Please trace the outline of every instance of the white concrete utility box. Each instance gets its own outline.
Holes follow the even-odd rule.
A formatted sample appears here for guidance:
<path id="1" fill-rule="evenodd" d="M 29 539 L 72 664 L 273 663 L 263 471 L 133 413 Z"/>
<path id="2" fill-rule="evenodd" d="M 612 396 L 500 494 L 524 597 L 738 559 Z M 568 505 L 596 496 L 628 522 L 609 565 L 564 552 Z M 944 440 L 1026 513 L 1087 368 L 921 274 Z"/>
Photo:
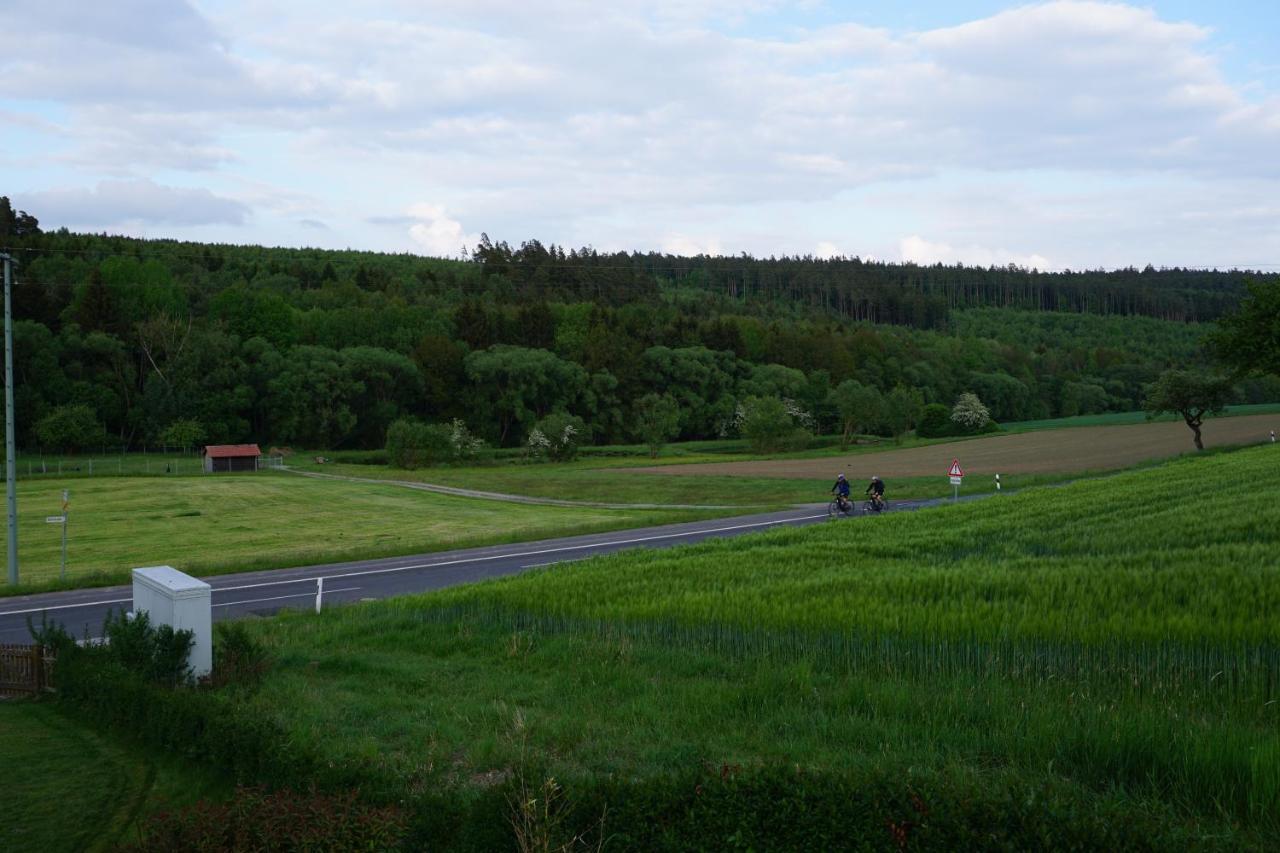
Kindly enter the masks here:
<path id="1" fill-rule="evenodd" d="M 176 630 L 191 630 L 194 635 L 194 642 L 189 661 L 194 676 L 198 678 L 209 674 L 212 666 L 211 591 L 210 585 L 168 566 L 157 566 L 133 569 L 133 613 L 147 612 L 153 625 L 170 625 Z"/>

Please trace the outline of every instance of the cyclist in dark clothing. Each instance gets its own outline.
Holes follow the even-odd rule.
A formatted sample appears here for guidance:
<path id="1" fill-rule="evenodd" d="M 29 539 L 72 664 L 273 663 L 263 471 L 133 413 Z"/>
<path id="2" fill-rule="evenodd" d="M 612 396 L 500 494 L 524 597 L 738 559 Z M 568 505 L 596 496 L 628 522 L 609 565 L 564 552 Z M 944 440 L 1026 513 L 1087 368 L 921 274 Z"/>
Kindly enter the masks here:
<path id="1" fill-rule="evenodd" d="M 867 496 L 882 509 L 885 503 L 884 498 L 885 487 L 883 481 L 877 476 L 873 476 L 866 491 Z"/>
<path id="2" fill-rule="evenodd" d="M 842 510 L 847 510 L 851 491 L 850 485 L 843 473 L 841 473 L 830 491 L 835 494 L 840 503 Z"/>

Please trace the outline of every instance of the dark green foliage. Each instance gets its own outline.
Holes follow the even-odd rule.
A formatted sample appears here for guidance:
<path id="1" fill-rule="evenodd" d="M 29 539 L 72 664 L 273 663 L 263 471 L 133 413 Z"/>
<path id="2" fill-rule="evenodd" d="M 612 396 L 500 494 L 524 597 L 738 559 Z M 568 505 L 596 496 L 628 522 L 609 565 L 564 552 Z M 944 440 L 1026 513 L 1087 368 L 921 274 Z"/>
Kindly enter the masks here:
<path id="1" fill-rule="evenodd" d="M 400 419 L 391 424 L 387 431 L 386 450 L 388 463 L 394 467 L 411 470 L 448 461 L 452 458 L 452 448 L 449 428 L 439 424 L 428 424 L 410 419 Z"/>
<path id="2" fill-rule="evenodd" d="M 148 613 L 142 612 L 130 617 L 122 612 L 118 614 L 108 613 L 103 626 L 103 645 L 82 653 L 86 656 L 100 657 L 144 678 L 150 682 L 171 687 L 189 683 L 191 679 L 188 659 L 194 644 L 194 634 L 188 630 L 175 630 L 169 625 L 152 626 Z"/>
<path id="3" fill-rule="evenodd" d="M 557 412 L 538 421 L 530 435 L 539 434 L 545 439 L 545 446 L 540 441 L 536 450 L 552 461 L 563 462 L 576 458 L 580 445 L 589 439 L 589 432 L 582 418 L 562 412 Z M 535 450 L 531 440 L 530 450 Z"/>
<path id="4" fill-rule="evenodd" d="M 242 622 L 217 622 L 214 627 L 213 670 L 210 676 L 210 685 L 214 687 L 231 687 L 251 689 L 259 685 L 270 665 L 269 656 L 265 648 L 245 627 Z"/>
<path id="5" fill-rule="evenodd" d="M 767 453 L 804 447 L 811 436 L 790 411 L 784 401 L 775 397 L 749 397 L 741 405 L 741 434 L 750 442 L 754 451 Z"/>
<path id="6" fill-rule="evenodd" d="M 165 853 L 181 850 L 196 853 L 234 850 L 273 851 L 323 850 L 338 853 L 397 850 L 406 829 L 403 811 L 390 806 L 373 806 L 362 803 L 354 792 L 334 795 L 290 790 L 269 791 L 259 787 L 240 787 L 226 803 L 203 802 L 183 810 L 159 814 L 146 822 L 140 840 L 119 849 L 126 851 Z"/>
<path id="7" fill-rule="evenodd" d="M 1230 399 L 1231 386 L 1229 381 L 1221 377 L 1199 374 L 1183 370 L 1170 370 L 1163 373 L 1150 390 L 1144 407 L 1150 416 L 1168 412 L 1180 415 L 1192 431 L 1194 443 L 1198 450 L 1204 449 L 1201 433 L 1201 427 L 1205 417 L 1221 413 Z"/>
<path id="8" fill-rule="evenodd" d="M 1237 307 L 1246 290 L 1243 274 L 1164 270 L 1040 274 L 1016 269 L 925 268 L 848 260 L 699 258 L 565 250 L 537 243 L 482 243 L 469 263 L 373 253 L 206 245 L 39 232 L 32 221 L 20 229 L 15 360 L 19 445 L 37 448 L 36 424 L 60 406 L 87 405 L 105 428 L 103 447 L 161 443 L 171 423 L 198 420 L 211 443 L 256 442 L 326 449 L 383 447 L 388 426 L 401 417 L 443 423 L 462 417 L 470 430 L 505 448 L 521 448 L 536 422 L 559 410 L 582 418 L 595 444 L 628 440 L 633 403 L 648 394 L 669 395 L 680 409 L 681 439 L 722 438 L 741 398 L 778 397 L 813 415 L 817 432 L 842 432 L 847 424 L 827 394 L 849 380 L 883 396 L 900 385 L 926 402 L 949 403 L 967 389 L 979 394 L 996 420 L 1011 421 L 1138 409 L 1145 389 L 1169 364 L 1203 366 L 1199 325 Z M 1280 378 L 1241 383 L 1240 402 L 1267 402 L 1280 395 Z M 857 428 L 900 435 L 909 413 L 886 412 Z M 1262 306 L 1278 279 L 1260 275 L 1251 306 Z"/>
<path id="9" fill-rule="evenodd" d="M 638 399 L 633 406 L 632 427 L 635 438 L 647 446 L 651 457 L 656 458 L 661 449 L 680 432 L 680 412 L 675 400 L 666 394 L 660 395 L 650 393 Z"/>
<path id="10" fill-rule="evenodd" d="M 954 434 L 956 425 L 951 421 L 951 410 L 946 406 L 935 402 L 925 406 L 921 414 L 917 430 L 919 436 L 925 438 L 934 438 L 950 436 Z"/>
<path id="11" fill-rule="evenodd" d="M 1211 339 L 1211 345 L 1218 358 L 1238 375 L 1253 373 L 1266 373 L 1280 377 L 1280 282 L 1273 280 L 1267 282 L 1249 282 L 1248 295 L 1238 311 L 1220 319 L 1217 330 Z"/>
<path id="12" fill-rule="evenodd" d="M 77 452 L 86 448 L 100 445 L 104 437 L 104 430 L 92 407 L 82 404 L 59 406 L 38 421 L 35 426 L 35 434 L 41 445 L 55 451 Z"/>

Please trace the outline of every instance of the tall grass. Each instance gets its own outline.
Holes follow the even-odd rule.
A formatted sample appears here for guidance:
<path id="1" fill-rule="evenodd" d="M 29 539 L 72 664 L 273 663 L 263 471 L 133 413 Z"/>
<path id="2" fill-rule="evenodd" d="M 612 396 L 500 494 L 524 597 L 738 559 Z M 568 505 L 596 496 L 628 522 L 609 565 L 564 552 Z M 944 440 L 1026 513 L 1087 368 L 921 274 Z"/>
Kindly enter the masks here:
<path id="1" fill-rule="evenodd" d="M 1205 827 L 1243 826 L 1260 836 L 1280 832 L 1280 499 L 1280 456 L 1266 447 L 1181 460 L 1112 478 L 922 512 L 782 531 L 664 551 L 629 552 L 449 591 L 255 625 L 277 655 L 279 669 L 255 701 L 302 740 L 340 760 L 377 765 L 414 790 L 434 784 L 466 786 L 515 765 L 528 747 L 559 772 L 638 776 L 719 761 L 843 768 L 962 768 L 977 779 L 1007 771 L 1131 798 L 1135 809 L 1166 808 Z"/>

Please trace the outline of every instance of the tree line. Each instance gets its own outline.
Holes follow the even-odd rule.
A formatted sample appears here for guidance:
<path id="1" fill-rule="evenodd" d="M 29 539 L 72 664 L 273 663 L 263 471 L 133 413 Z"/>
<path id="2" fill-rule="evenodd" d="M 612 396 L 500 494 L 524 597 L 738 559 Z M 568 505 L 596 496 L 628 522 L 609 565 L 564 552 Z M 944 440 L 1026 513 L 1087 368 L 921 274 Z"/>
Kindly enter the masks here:
<path id="1" fill-rule="evenodd" d="M 778 400 L 810 419 L 814 431 L 846 432 L 837 389 L 849 381 L 897 403 L 857 422 L 857 431 L 892 433 L 907 399 L 950 407 L 963 392 L 974 392 L 998 421 L 1138 409 L 1148 385 L 1167 367 L 1200 364 L 1203 326 L 1124 311 L 1106 313 L 987 306 L 965 300 L 941 305 L 941 319 L 915 325 L 861 317 L 796 291 L 724 292 L 706 267 L 765 270 L 783 262 L 742 259 L 684 259 L 560 250 L 527 243 L 516 251 L 484 241 L 469 262 L 406 255 L 217 245 L 40 231 L 34 217 L 16 211 L 1 223 L 23 221 L 22 233 L 1 234 L 20 260 L 14 293 L 16 396 L 20 442 L 25 448 L 130 447 L 181 437 L 188 441 L 285 443 L 316 448 L 382 448 L 391 424 L 403 418 L 467 429 L 467 435 L 497 446 L 525 446 L 544 419 L 563 416 L 579 442 L 607 443 L 642 440 L 642 421 L 673 421 L 672 436 L 690 439 L 740 434 L 748 400 Z M 1170 279 L 1168 290 L 1239 302 L 1231 277 L 1208 273 L 1208 284 Z M 1280 400 L 1276 380 L 1259 376 L 1241 382 L 1240 400 Z M 995 288 L 1001 272 L 942 267 L 951 275 Z M 840 266 L 799 259 L 790 263 L 830 271 Z M 1023 272 L 1050 289 L 1058 279 Z M 904 285 L 900 300 L 920 295 Z"/>

